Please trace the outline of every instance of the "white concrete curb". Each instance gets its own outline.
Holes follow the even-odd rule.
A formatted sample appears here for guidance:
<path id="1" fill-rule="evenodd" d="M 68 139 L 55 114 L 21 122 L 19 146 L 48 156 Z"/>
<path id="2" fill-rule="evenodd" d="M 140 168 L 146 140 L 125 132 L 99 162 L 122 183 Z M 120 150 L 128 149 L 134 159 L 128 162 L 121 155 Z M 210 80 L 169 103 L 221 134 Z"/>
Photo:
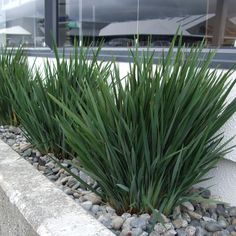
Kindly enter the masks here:
<path id="1" fill-rule="evenodd" d="M 18 235 L 23 236 L 33 236 L 37 235 L 44 236 L 109 236 L 115 235 L 111 231 L 107 229 L 81 207 L 59 189 L 45 177 L 36 170 L 26 161 L 22 158 L 6 144 L 0 140 L 0 235 L 5 236 L 14 236 Z"/>

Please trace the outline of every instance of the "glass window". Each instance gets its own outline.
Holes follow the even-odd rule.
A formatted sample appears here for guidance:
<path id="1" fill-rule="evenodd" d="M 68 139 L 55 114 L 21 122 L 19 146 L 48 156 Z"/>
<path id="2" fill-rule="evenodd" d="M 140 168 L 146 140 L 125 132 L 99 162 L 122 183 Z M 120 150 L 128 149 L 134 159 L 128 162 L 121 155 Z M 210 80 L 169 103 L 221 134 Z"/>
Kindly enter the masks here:
<path id="1" fill-rule="evenodd" d="M 112 47 L 132 46 L 134 43 L 134 38 L 137 33 L 137 0 L 128 0 L 124 1 L 110 0 L 72 0 L 65 0 L 64 11 L 59 8 L 59 22 L 60 32 L 62 32 L 61 28 L 65 27 L 61 25 L 63 20 L 66 20 L 65 33 L 66 36 L 64 45 L 69 45 L 73 44 L 74 40 L 81 42 L 83 38 L 83 44 L 88 45 L 97 45 L 102 39 L 105 43 L 105 46 Z M 64 34 L 59 34 L 62 39 Z"/>
<path id="2" fill-rule="evenodd" d="M 5 0 L 1 0 L 0 3 L 0 44 L 12 47 L 13 46 L 17 46 L 22 45 L 26 47 L 41 47 L 46 46 L 44 36 L 45 35 L 44 28 L 44 1 L 40 0 L 13 0 L 9 1 Z"/>
<path id="3" fill-rule="evenodd" d="M 128 47 L 133 45 L 138 33 L 139 44 L 145 47 L 150 44 L 154 47 L 168 47 L 172 39 L 178 28 L 182 31 L 184 43 L 188 46 L 199 44 L 204 38 L 206 46 L 211 47 L 220 47 L 224 46 L 231 47 L 236 47 L 236 7 L 235 0 L 160 0 L 98 0 L 60 0 L 59 9 L 59 37 L 60 45 L 68 46 L 72 45 L 75 40 L 86 45 L 97 45 L 101 40 L 105 40 L 105 46 L 110 47 Z"/>

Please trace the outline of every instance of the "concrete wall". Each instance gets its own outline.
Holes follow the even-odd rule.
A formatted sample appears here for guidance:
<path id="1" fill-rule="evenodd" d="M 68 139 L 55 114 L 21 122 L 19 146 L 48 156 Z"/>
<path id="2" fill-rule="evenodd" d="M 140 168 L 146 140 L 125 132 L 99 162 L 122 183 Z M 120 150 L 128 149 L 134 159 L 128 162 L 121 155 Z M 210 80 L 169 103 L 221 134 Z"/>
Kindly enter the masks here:
<path id="1" fill-rule="evenodd" d="M 110 236 L 114 235 L 111 231 L 107 229 L 81 207 L 59 189 L 45 177 L 41 174 L 26 161 L 22 158 L 7 145 L 0 140 L 0 236 L 14 236 L 18 235 L 23 236 L 34 236 L 38 235 L 45 236 L 76 236 L 80 235 L 87 236 Z"/>
<path id="2" fill-rule="evenodd" d="M 230 153 L 226 155 L 225 159 L 219 163 L 218 167 L 208 174 L 213 177 L 213 179 L 201 185 L 207 187 L 212 186 L 210 189 L 214 195 L 220 196 L 223 200 L 232 204 L 236 206 L 236 147 Z M 225 136 L 225 140 L 226 140 L 236 135 L 236 113 L 228 122 L 221 131 L 224 131 Z M 128 71 L 129 67 L 128 63 L 119 63 L 121 75 L 125 76 L 126 72 Z M 236 96 L 236 86 L 232 91 L 228 98 L 229 101 Z M 43 62 L 43 58 L 38 58 L 36 64 L 40 69 Z M 235 137 L 229 145 L 236 145 L 236 138 Z M 36 59 L 32 57 L 28 59 L 31 64 L 35 60 Z M 232 74 L 231 79 L 236 78 L 236 72 Z M 221 71 L 219 69 L 219 74 Z M 54 59 L 49 59 L 52 60 Z"/>

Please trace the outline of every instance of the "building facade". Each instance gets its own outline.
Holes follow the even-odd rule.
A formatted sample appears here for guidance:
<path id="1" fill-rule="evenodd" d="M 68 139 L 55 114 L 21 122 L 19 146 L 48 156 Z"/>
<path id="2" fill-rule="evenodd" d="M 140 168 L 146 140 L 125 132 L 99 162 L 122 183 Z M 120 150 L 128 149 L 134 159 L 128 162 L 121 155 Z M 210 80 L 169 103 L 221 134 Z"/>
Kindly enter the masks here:
<path id="1" fill-rule="evenodd" d="M 0 43 L 9 46 L 17 46 L 22 43 L 25 47 L 35 47 L 33 48 L 52 46 L 52 36 L 59 47 L 69 47 L 73 45 L 75 40 L 81 44 L 88 45 L 96 45 L 102 40 L 105 47 L 131 47 L 138 38 L 140 46 L 167 47 L 178 28 L 182 31 L 184 40 L 187 46 L 195 45 L 204 38 L 207 47 L 223 47 L 232 49 L 236 47 L 236 5 L 234 0 L 164 0 L 125 0 L 120 1 L 114 0 L 45 0 L 0 0 Z"/>

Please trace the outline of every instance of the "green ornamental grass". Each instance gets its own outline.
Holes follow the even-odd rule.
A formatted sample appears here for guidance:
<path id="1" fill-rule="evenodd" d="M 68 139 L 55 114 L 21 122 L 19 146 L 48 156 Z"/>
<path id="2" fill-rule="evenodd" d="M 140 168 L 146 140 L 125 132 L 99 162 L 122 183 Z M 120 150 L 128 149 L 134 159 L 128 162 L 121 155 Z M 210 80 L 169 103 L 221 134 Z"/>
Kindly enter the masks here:
<path id="1" fill-rule="evenodd" d="M 80 83 L 85 80 L 92 85 L 98 75 L 107 76 L 107 73 L 109 66 L 108 62 L 106 65 L 98 61 L 97 59 L 100 49 L 93 52 L 91 58 L 89 49 L 81 49 L 79 53 L 76 47 L 70 57 L 70 58 L 66 58 L 65 54 L 59 55 L 58 51 L 55 47 L 55 61 L 46 60 L 43 71 L 40 72 L 36 70 L 31 79 L 20 81 L 16 83 L 9 80 L 8 87 L 13 95 L 11 101 L 22 126 L 28 141 L 36 147 L 42 154 L 53 153 L 59 158 L 70 158 L 74 153 L 72 149 L 65 142 L 64 134 L 57 121 L 55 123 L 55 116 L 66 117 L 65 112 L 56 105 L 48 96 L 49 93 L 58 99 L 61 99 L 65 104 L 72 99 L 69 90 L 72 86 L 77 92 L 78 97 L 80 93 Z M 90 59 L 90 63 L 88 63 L 88 59 Z"/>
<path id="2" fill-rule="evenodd" d="M 131 51 L 133 61 L 125 78 L 120 77 L 119 69 L 114 65 L 110 80 L 104 79 L 102 75 L 96 77 L 96 88 L 85 80 L 80 85 L 80 93 L 72 87 L 67 91 L 71 94 L 72 100 L 65 102 L 51 93 L 50 97 L 66 113 L 67 117 L 58 115 L 57 119 L 64 133 L 67 143 L 76 154 L 80 164 L 76 166 L 97 181 L 99 188 L 92 189 L 120 213 L 128 211 L 132 213 L 150 212 L 156 208 L 169 216 L 174 207 L 187 200 L 197 199 L 196 193 L 190 191 L 192 186 L 205 180 L 205 176 L 231 148 L 227 145 L 229 141 L 223 142 L 223 134 L 220 129 L 236 110 L 236 100 L 227 103 L 226 98 L 235 84 L 236 80 L 228 78 L 233 74 L 231 70 L 218 74 L 217 69 L 209 69 L 214 53 L 210 52 L 203 55 L 203 44 L 187 52 L 181 44 L 181 37 L 176 51 L 174 48 L 175 38 L 166 56 L 162 55 L 157 65 L 154 62 L 154 56 L 152 52 L 146 52 L 140 57 L 136 51 Z"/>
<path id="3" fill-rule="evenodd" d="M 8 86 L 8 81 L 11 81 L 13 84 L 21 80 L 21 81 L 28 80 L 30 76 L 30 72 L 28 64 L 26 55 L 24 53 L 22 48 L 15 49 L 1 48 L 0 51 L 0 123 L 10 125 L 18 125 L 19 121 L 17 118 L 16 114 L 11 101 L 9 98 L 11 97 L 11 92 Z"/>

